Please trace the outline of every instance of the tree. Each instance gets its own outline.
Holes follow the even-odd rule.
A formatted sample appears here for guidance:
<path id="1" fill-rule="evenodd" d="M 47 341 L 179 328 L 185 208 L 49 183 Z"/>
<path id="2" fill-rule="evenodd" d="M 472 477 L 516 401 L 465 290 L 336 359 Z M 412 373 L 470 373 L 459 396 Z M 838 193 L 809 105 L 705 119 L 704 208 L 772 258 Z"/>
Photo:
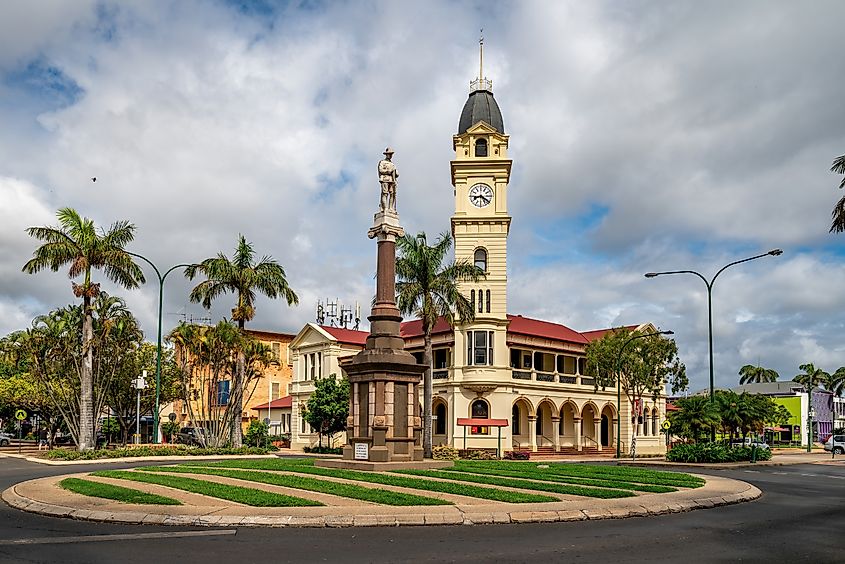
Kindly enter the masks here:
<path id="1" fill-rule="evenodd" d="M 774 370 L 748 364 L 741 367 L 738 373 L 741 377 L 739 383 L 742 385 L 749 383 L 757 383 L 774 382 L 778 380 L 779 374 Z"/>
<path id="2" fill-rule="evenodd" d="M 256 291 L 272 299 L 283 297 L 289 306 L 298 304 L 298 297 L 288 284 L 284 268 L 269 256 L 265 256 L 256 264 L 254 247 L 247 241 L 243 235 L 239 235 L 239 240 L 232 261 L 221 252 L 215 257 L 207 258 L 197 265 L 192 265 L 185 269 L 185 276 L 192 280 L 198 274 L 205 276 L 206 280 L 197 285 L 190 294 L 191 301 L 202 304 L 206 309 L 210 309 L 213 301 L 220 295 L 230 292 L 236 295 L 237 300 L 236 307 L 232 309 L 232 320 L 237 322 L 239 330 L 243 333 L 246 322 L 254 319 Z M 232 387 L 234 392 L 233 401 L 242 402 L 244 381 L 245 359 L 240 355 Z M 231 439 L 234 446 L 239 447 L 243 441 L 239 417 L 231 422 Z M 243 405 L 239 403 L 237 406 L 239 415 Z"/>
<path id="3" fill-rule="evenodd" d="M 432 345 L 431 334 L 438 317 L 443 317 L 452 327 L 456 319 L 465 324 L 475 319 L 473 304 L 459 291 L 459 283 L 469 281 L 476 282 L 484 277 L 484 271 L 467 260 L 454 261 L 444 266 L 443 262 L 452 245 L 451 235 L 446 232 L 440 234 L 434 244 L 429 246 L 424 231 L 415 236 L 405 235 L 397 241 L 399 256 L 396 262 L 396 273 L 398 280 L 396 285 L 398 309 L 404 314 L 417 316 L 421 321 L 424 339 L 424 351 L 423 362 L 427 368 L 423 375 L 423 449 L 425 458 L 432 458 L 432 397 L 433 393 L 432 370 Z"/>
<path id="4" fill-rule="evenodd" d="M 318 432 L 321 447 L 323 435 L 328 437 L 330 446 L 333 435 L 346 429 L 346 424 L 349 413 L 349 405 L 350 389 L 348 380 L 345 378 L 338 380 L 335 374 L 331 374 L 329 377 L 320 379 L 315 382 L 315 389 L 307 401 L 306 410 L 303 416 L 307 423 Z"/>
<path id="5" fill-rule="evenodd" d="M 792 380 L 802 385 L 808 393 L 817 387 L 824 384 L 830 380 L 830 374 L 821 369 L 816 367 L 811 363 L 799 365 L 799 369 L 805 371 L 801 374 L 797 375 Z"/>
<path id="6" fill-rule="evenodd" d="M 837 396 L 841 396 L 843 391 L 845 388 L 845 367 L 840 367 L 832 374 L 830 374 L 825 383 L 825 388 L 827 389 Z"/>
<path id="7" fill-rule="evenodd" d="M 680 398 L 674 402 L 679 409 L 668 414 L 668 418 L 672 425 L 673 433 L 697 442 L 701 439 L 703 430 L 720 424 L 719 410 L 716 402 L 711 402 L 708 396 L 691 396 L 686 398 Z"/>
<path id="8" fill-rule="evenodd" d="M 247 391 L 247 401 L 254 390 L 260 376 L 266 367 L 275 362 L 275 358 L 270 347 L 243 333 L 233 324 L 225 320 L 212 327 L 182 323 L 171 331 L 167 340 L 176 345 L 174 349 L 182 395 L 185 399 L 190 421 L 205 432 L 197 438 L 207 446 L 219 446 L 231 438 L 232 422 L 241 420 L 241 405 L 244 400 L 243 391 Z M 244 359 L 243 384 L 239 389 L 231 385 L 237 372 L 239 359 Z"/>
<path id="9" fill-rule="evenodd" d="M 829 233 L 838 233 L 845 232 L 845 195 L 836 204 L 832 212 L 832 221 Z M 845 154 L 834 159 L 830 170 L 834 173 L 841 174 L 845 174 Z M 839 186 L 840 189 L 845 188 L 845 178 L 844 176 Z"/>
<path id="10" fill-rule="evenodd" d="M 79 426 L 78 446 L 81 451 L 95 449 L 96 413 L 94 409 L 93 368 L 94 363 L 92 302 L 100 293 L 99 284 L 92 281 L 92 270 L 101 269 L 109 280 L 128 289 L 135 288 L 145 281 L 142 271 L 125 250 L 125 246 L 134 239 L 135 226 L 127 221 L 117 221 L 107 230 L 97 229 L 92 220 L 82 217 L 73 208 L 63 208 L 57 211 L 58 227 L 32 227 L 27 230 L 28 235 L 45 243 L 34 251 L 33 256 L 23 267 L 23 271 L 32 274 L 49 267 L 53 272 L 70 263 L 68 275 L 72 280 L 82 276 L 82 284 L 72 283 L 74 295 L 82 300 L 83 319 L 82 332 L 82 357 L 79 407 Z"/>
<path id="11" fill-rule="evenodd" d="M 670 385 L 673 394 L 687 388 L 688 382 L 684 364 L 679 360 L 677 346 L 674 340 L 666 339 L 659 335 L 630 339 L 649 333 L 645 331 L 632 331 L 623 327 L 606 332 L 602 338 L 590 342 L 586 347 L 587 368 L 595 377 L 595 389 L 615 386 L 618 378 L 622 390 L 626 395 L 630 405 L 643 405 L 642 400 L 646 394 L 655 400 L 664 394 L 666 385 Z M 632 414 L 632 437 L 636 437 L 638 430 L 636 419 L 640 414 Z"/>

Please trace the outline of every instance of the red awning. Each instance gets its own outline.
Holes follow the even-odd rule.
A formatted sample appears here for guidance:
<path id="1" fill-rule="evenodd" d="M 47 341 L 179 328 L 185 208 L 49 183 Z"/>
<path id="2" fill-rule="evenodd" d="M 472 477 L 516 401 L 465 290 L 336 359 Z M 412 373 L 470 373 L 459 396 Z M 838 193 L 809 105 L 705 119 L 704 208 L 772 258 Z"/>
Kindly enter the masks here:
<path id="1" fill-rule="evenodd" d="M 781 427 L 765 427 L 764 431 L 765 430 L 769 431 L 782 432 L 789 431 L 790 429 L 785 428 Z"/>
<path id="2" fill-rule="evenodd" d="M 460 426 L 477 426 L 500 427 L 505 427 L 511 424 L 508 419 L 491 419 L 469 418 L 458 418 L 457 423 Z"/>

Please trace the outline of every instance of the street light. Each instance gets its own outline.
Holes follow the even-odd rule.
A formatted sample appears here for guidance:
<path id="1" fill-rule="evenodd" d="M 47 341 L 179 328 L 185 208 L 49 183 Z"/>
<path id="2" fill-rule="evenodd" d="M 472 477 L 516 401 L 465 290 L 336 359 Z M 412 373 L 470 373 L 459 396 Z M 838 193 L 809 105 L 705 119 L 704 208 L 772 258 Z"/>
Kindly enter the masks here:
<path id="1" fill-rule="evenodd" d="M 709 352 L 709 370 L 710 392 L 710 401 L 714 402 L 714 374 L 713 351 L 712 298 L 712 288 L 716 279 L 723 271 L 732 266 L 768 256 L 778 256 L 784 253 L 781 249 L 774 249 L 769 252 L 729 263 L 723 267 L 708 281 L 703 275 L 696 271 L 691 270 L 687 270 L 656 272 L 650 272 L 645 274 L 645 278 L 652 278 L 663 275 L 680 274 L 686 273 L 698 276 L 706 284 L 708 295 L 708 330 Z M 715 441 L 715 427 L 711 427 L 711 441 Z"/>
<path id="2" fill-rule="evenodd" d="M 813 438 L 813 428 L 812 423 L 814 418 L 816 414 L 815 410 L 812 406 L 812 392 L 808 392 L 808 402 L 809 406 L 808 413 L 808 439 L 807 452 L 811 453 Z"/>
<path id="3" fill-rule="evenodd" d="M 158 444 L 159 411 L 161 366 L 162 334 L 162 318 L 163 296 L 163 290 L 165 278 L 173 271 L 178 268 L 185 268 L 191 266 L 191 264 L 181 264 L 173 266 L 162 275 L 154 263 L 145 257 L 139 254 L 131 252 L 127 252 L 128 254 L 144 261 L 152 267 L 158 277 L 159 283 L 158 324 L 157 338 L 156 361 L 156 373 L 155 406 L 153 416 L 153 443 Z"/>
<path id="4" fill-rule="evenodd" d="M 616 458 L 621 459 L 621 365 L 623 353 L 626 347 L 635 340 L 658 335 L 673 335 L 674 331 L 668 330 L 666 331 L 660 331 L 644 334 L 635 335 L 627 340 L 622 346 L 618 354 L 616 366 L 617 392 L 617 425 L 616 434 L 617 441 Z"/>

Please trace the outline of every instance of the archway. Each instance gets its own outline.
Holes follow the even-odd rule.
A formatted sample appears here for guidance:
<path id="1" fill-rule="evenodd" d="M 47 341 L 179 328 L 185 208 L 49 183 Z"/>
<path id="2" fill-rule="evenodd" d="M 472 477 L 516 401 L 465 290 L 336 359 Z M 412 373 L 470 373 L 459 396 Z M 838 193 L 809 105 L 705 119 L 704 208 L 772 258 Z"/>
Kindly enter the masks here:
<path id="1" fill-rule="evenodd" d="M 536 434 L 537 446 L 554 446 L 554 434 L 555 430 L 553 426 L 552 416 L 556 411 L 554 405 L 548 401 L 543 401 L 537 406 L 536 427 Z"/>
<path id="2" fill-rule="evenodd" d="M 597 432 L 596 426 L 598 414 L 595 404 L 589 403 L 583 407 L 581 414 L 582 420 L 582 436 L 584 439 L 584 446 L 588 448 L 596 448 L 600 446 L 599 439 L 601 438 L 596 436 Z"/>
<path id="3" fill-rule="evenodd" d="M 577 447 L 575 423 L 575 419 L 578 413 L 576 405 L 570 401 L 562 405 L 560 412 L 559 433 L 560 437 L 559 440 L 561 447 Z"/>
<path id="4" fill-rule="evenodd" d="M 514 402 L 512 407 L 511 440 L 514 448 L 528 448 L 530 444 L 529 414 L 533 411 L 529 402 L 522 397 Z"/>
<path id="5" fill-rule="evenodd" d="M 601 445 L 604 447 L 610 447 L 615 443 L 616 437 L 615 429 L 616 419 L 615 409 L 609 405 L 605 405 L 602 410 L 601 415 L 601 431 L 600 435 Z"/>
<path id="6" fill-rule="evenodd" d="M 446 439 L 448 423 L 448 412 L 446 403 L 441 400 L 434 402 L 433 414 L 435 420 L 433 426 L 433 435 L 441 441 L 445 441 Z"/>

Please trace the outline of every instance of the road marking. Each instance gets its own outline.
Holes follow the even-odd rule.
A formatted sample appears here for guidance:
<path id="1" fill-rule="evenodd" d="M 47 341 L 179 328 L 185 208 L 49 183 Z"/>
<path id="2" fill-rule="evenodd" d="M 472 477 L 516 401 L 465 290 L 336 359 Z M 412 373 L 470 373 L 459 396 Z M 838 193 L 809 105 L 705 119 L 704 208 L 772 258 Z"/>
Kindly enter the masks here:
<path id="1" fill-rule="evenodd" d="M 61 544 L 91 542 L 100 542 L 111 541 L 161 539 L 179 537 L 217 536 L 228 535 L 235 535 L 237 530 L 214 530 L 212 531 L 190 531 L 178 532 L 156 533 L 119 534 L 58 537 L 35 538 L 6 540 L 0 540 L 0 546 L 23 545 L 54 544 Z"/>

